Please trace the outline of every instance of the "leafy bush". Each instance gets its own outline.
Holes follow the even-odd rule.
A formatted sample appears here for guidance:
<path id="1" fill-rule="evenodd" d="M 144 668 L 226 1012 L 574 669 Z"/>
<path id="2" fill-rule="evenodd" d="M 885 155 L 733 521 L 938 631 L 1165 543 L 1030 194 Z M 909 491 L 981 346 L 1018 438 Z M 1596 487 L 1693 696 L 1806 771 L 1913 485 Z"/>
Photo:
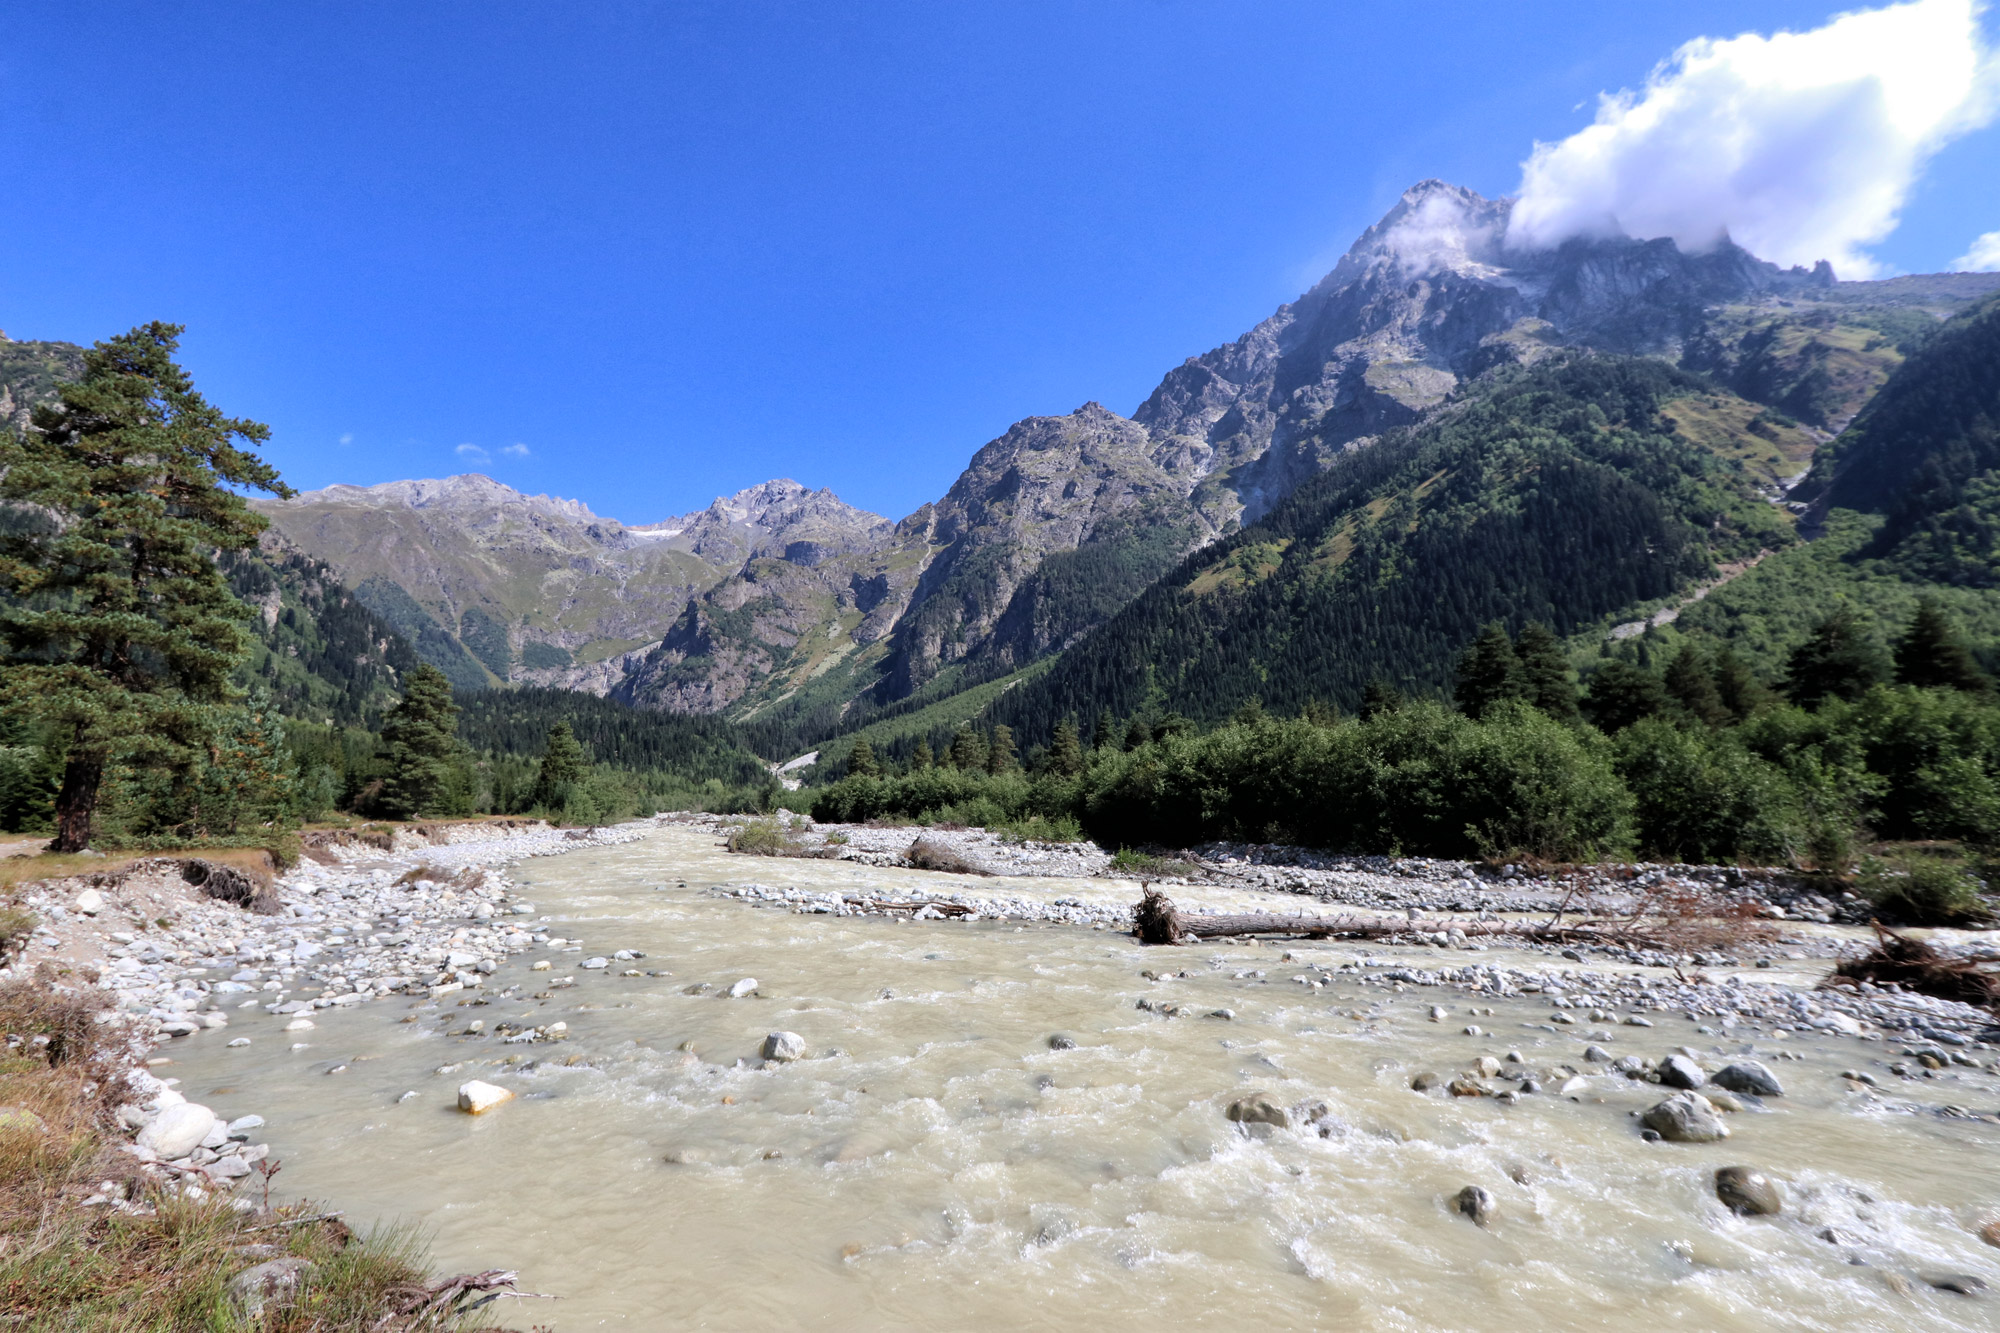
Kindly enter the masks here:
<path id="1" fill-rule="evenodd" d="M 1961 925 L 1987 918 L 1992 914 L 1981 896 L 1981 886 L 1960 865 L 1935 857 L 1909 857 L 1892 864 L 1872 857 L 1864 863 L 1856 882 L 1859 890 L 1878 911 L 1896 923 L 1937 926 Z"/>
<path id="2" fill-rule="evenodd" d="M 1618 738 L 1618 768 L 1635 797 L 1639 844 L 1644 853 L 1667 860 L 1705 862 L 1745 859 L 1763 863 L 1790 862 L 1803 838 L 1798 796 L 1782 770 L 1749 751 L 1736 736 L 1678 725 L 1661 718 L 1648 718 L 1626 729 Z"/>

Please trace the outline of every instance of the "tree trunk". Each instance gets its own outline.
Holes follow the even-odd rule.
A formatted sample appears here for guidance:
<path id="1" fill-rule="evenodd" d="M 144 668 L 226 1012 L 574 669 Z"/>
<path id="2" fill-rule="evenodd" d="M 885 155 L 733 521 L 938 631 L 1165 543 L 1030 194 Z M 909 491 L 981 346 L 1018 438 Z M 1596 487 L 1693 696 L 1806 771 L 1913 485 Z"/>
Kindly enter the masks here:
<path id="1" fill-rule="evenodd" d="M 1651 943 L 1651 937 L 1630 923 L 1585 921 L 1567 925 L 1510 920 L 1475 921 L 1382 916 L 1345 913 L 1334 916 L 1300 916 L 1276 914 L 1203 915 L 1178 913 L 1170 899 L 1148 886 L 1133 912 L 1135 933 L 1144 944 L 1179 944 L 1201 939 L 1253 935 L 1300 935 L 1309 938 L 1382 939 L 1412 935 L 1460 932 L 1467 936 L 1520 938 L 1544 942 L 1592 942 Z"/>
<path id="2" fill-rule="evenodd" d="M 76 853 L 88 848 L 92 831 L 92 820 L 105 765 L 103 754 L 72 752 L 66 762 L 63 780 L 56 802 L 56 836 L 47 850 L 58 853 Z"/>

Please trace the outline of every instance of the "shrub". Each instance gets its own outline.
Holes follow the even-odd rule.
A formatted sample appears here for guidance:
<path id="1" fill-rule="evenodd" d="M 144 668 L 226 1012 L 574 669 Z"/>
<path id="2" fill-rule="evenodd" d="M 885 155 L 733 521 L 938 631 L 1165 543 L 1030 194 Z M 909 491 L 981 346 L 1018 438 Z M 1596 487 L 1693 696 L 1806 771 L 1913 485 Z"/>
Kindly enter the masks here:
<path id="1" fill-rule="evenodd" d="M 1988 918 L 1992 914 L 1981 896 L 1981 886 L 1960 866 L 1936 857 L 1909 857 L 1891 863 L 1872 857 L 1865 861 L 1857 878 L 1857 888 L 1880 913 L 1901 924 L 1940 926 L 1960 925 Z"/>
<path id="2" fill-rule="evenodd" d="M 1803 839 L 1797 794 L 1781 769 L 1749 751 L 1735 735 L 1681 726 L 1660 717 L 1635 722 L 1617 737 L 1618 767 L 1635 798 L 1639 845 L 1644 854 L 1670 860 L 1697 862 L 1755 861 L 1765 863 L 1793 861 Z"/>

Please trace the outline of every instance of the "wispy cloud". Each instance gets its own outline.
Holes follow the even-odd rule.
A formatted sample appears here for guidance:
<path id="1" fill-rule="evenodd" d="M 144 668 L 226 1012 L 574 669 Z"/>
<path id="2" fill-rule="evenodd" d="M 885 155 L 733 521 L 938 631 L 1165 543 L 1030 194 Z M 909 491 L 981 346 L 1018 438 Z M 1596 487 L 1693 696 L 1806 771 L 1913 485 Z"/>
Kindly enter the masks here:
<path id="1" fill-rule="evenodd" d="M 504 455 L 523 458 L 530 456 L 531 452 L 528 446 L 523 443 L 515 443 L 504 447 L 501 451 Z"/>
<path id="2" fill-rule="evenodd" d="M 456 446 L 455 452 L 463 459 L 481 464 L 490 461 L 490 454 L 483 448 L 473 443 L 463 443 Z"/>
<path id="3" fill-rule="evenodd" d="M 347 446 L 352 444 L 354 437 L 352 433 L 342 433 L 338 438 L 338 443 L 342 446 Z"/>
<path id="4" fill-rule="evenodd" d="M 1983 234 L 1975 239 L 1968 251 L 1953 262 L 1952 266 L 1955 271 L 2000 271 L 2000 231 L 1991 231 Z"/>
<path id="5" fill-rule="evenodd" d="M 1841 14 L 1817 30 L 1690 41 L 1651 73 L 1643 89 L 1602 96 L 1594 124 L 1556 144 L 1538 144 L 1524 168 L 1520 199 L 1510 222 L 1509 243 L 1540 248 L 1577 235 L 1620 234 L 1672 238 L 1689 250 L 1707 249 L 1727 235 L 1761 257 L 1792 265 L 1828 259 L 1844 277 L 1868 277 L 1880 268 L 1865 249 L 1894 230 L 1902 206 L 1932 155 L 1955 137 L 1992 121 L 2000 65 L 1980 31 L 1983 0 L 1917 0 L 1911 3 Z"/>

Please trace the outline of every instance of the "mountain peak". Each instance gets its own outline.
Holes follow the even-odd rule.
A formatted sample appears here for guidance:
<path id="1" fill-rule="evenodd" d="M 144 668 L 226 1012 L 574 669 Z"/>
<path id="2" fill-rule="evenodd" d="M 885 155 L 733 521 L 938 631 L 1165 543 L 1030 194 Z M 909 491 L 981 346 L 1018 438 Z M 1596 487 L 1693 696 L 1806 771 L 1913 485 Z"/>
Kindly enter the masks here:
<path id="1" fill-rule="evenodd" d="M 330 504 L 383 508 L 430 509 L 466 509 L 522 506 L 587 524 L 601 521 L 583 502 L 544 495 L 529 495 L 479 473 L 465 473 L 438 479 L 410 479 L 365 486 L 337 483 L 318 490 L 300 492 L 292 500 L 259 502 L 264 505 L 303 507 Z"/>

